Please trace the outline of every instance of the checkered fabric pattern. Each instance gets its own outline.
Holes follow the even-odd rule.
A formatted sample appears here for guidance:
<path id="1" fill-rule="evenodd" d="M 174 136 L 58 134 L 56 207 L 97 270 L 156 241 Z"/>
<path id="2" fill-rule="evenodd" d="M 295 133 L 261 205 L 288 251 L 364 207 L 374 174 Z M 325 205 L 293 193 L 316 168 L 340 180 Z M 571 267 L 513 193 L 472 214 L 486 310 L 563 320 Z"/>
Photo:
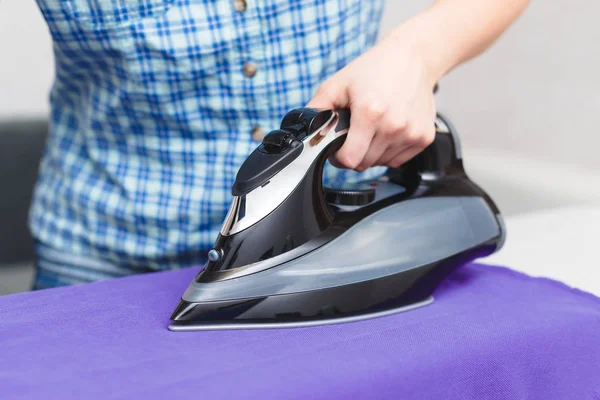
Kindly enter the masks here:
<path id="1" fill-rule="evenodd" d="M 370 47 L 376 39 L 383 1 L 349 0 L 37 0 L 54 40 L 56 77 L 50 96 L 51 110 L 50 134 L 30 215 L 31 229 L 39 243 L 55 251 L 107 262 L 121 270 L 148 268 L 154 270 L 180 267 L 202 262 L 205 252 L 215 240 L 231 200 L 230 190 L 239 166 L 260 140 L 259 132 L 275 129 L 288 110 L 306 105 L 320 83 Z M 328 181 L 344 181 L 356 178 L 356 172 L 328 169 Z M 80 270 L 78 280 L 97 280 L 103 274 L 101 265 Z M 59 278 L 47 278 L 46 286 L 62 284 Z M 59 273 L 68 275 L 68 267 Z"/>

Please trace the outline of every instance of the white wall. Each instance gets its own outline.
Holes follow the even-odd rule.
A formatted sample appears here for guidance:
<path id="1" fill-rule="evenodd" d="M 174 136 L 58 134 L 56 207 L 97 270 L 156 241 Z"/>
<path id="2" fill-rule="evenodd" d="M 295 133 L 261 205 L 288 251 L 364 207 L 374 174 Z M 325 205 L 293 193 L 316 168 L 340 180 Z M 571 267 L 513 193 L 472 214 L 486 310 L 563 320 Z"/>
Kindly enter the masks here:
<path id="1" fill-rule="evenodd" d="M 518 153 L 555 162 L 585 166 L 600 170 L 600 46 L 600 25 L 598 19 L 600 3 L 587 0 L 572 0 L 568 2 L 556 0 L 533 0 L 525 14 L 486 54 L 456 70 L 442 81 L 438 104 L 451 118 L 461 133 L 466 146 L 482 147 Z M 398 16 L 405 15 L 405 4 L 411 3 L 411 12 L 431 2 L 419 0 L 409 2 L 389 0 L 382 29 L 387 30 L 399 20 Z"/>
<path id="2" fill-rule="evenodd" d="M 491 50 L 480 58 L 461 67 L 442 81 L 438 104 L 452 119 L 462 135 L 465 146 L 498 149 L 537 158 L 596 168 L 600 170 L 600 128 L 598 122 L 600 115 L 600 50 L 600 26 L 597 22 L 600 4 L 586 0 L 572 0 L 567 3 L 556 0 L 534 0 L 527 12 Z M 0 119 L 19 115 L 44 115 L 47 111 L 47 92 L 51 82 L 53 65 L 50 39 L 42 18 L 33 0 L 4 0 L 0 5 Z M 382 27 L 383 33 L 407 16 L 426 6 L 431 1 L 419 0 L 405 1 L 389 0 Z"/>
<path id="3" fill-rule="evenodd" d="M 9 118 L 17 116 L 46 115 L 48 110 L 48 91 L 52 81 L 53 69 L 53 61 L 51 43 L 51 39 L 42 16 L 34 0 L 0 0 L 0 118 Z"/>

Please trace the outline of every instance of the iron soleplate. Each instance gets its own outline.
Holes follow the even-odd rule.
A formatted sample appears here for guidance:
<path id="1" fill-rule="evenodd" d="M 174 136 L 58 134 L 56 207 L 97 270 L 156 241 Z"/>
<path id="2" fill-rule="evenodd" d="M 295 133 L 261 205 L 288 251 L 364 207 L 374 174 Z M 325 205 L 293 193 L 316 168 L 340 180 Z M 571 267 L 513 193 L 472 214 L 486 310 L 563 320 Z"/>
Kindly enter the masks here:
<path id="1" fill-rule="evenodd" d="M 408 305 L 376 312 L 336 318 L 301 321 L 263 322 L 243 322 L 243 320 L 236 322 L 226 321 L 228 322 L 194 321 L 175 321 L 167 328 L 171 331 L 178 332 L 203 331 L 230 330 L 248 330 L 271 329 L 285 329 L 310 327 L 348 323 L 361 321 L 393 315 L 399 313 L 413 310 L 431 304 L 434 300 L 433 296 L 430 296 L 424 300 Z"/>

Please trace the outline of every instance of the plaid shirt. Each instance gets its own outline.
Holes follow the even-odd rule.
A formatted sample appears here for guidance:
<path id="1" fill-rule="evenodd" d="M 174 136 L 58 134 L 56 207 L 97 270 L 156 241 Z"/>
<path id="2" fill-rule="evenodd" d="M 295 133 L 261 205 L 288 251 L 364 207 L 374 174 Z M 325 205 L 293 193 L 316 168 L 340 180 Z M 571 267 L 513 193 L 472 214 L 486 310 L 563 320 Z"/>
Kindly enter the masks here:
<path id="1" fill-rule="evenodd" d="M 230 190 L 237 170 L 265 132 L 277 128 L 286 111 L 306 104 L 320 83 L 370 47 L 376 39 L 383 1 L 347 0 L 37 0 L 54 40 L 56 77 L 51 93 L 50 133 L 30 216 L 31 231 L 39 242 L 55 251 L 103 260 L 123 270 L 139 268 L 164 269 L 199 263 L 215 240 L 231 200 Z M 327 179 L 341 181 L 355 178 L 355 172 L 329 169 Z M 98 279 L 98 272 L 88 280 Z"/>

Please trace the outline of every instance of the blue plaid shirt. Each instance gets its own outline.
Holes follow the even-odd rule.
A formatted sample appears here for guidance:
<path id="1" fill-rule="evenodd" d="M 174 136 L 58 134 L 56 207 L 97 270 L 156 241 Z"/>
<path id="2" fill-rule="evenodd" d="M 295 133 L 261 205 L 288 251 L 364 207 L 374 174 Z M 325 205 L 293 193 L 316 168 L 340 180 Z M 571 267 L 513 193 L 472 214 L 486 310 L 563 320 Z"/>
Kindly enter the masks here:
<path id="1" fill-rule="evenodd" d="M 376 39 L 383 1 L 329 0 L 37 0 L 54 40 L 56 76 L 50 97 L 51 106 L 50 133 L 29 220 L 33 234 L 41 244 L 57 252 L 101 260 L 117 268 L 116 276 L 138 268 L 160 269 L 175 268 L 200 262 L 216 238 L 231 201 L 230 189 L 239 166 L 260 141 L 262 133 L 276 128 L 287 111 L 307 104 L 319 84 L 369 48 Z M 329 169 L 327 179 L 341 181 L 354 178 L 355 172 Z M 72 282 L 103 278 L 101 262 L 98 271 L 81 272 Z"/>

